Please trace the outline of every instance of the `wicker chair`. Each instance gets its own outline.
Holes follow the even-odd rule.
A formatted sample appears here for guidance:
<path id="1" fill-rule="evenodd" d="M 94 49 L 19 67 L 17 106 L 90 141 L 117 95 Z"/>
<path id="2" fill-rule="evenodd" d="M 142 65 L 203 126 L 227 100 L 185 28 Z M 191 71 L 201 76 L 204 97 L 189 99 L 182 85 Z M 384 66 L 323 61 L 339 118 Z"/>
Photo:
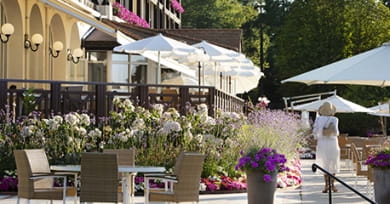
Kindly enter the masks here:
<path id="1" fill-rule="evenodd" d="M 197 153 L 181 153 L 177 159 L 175 166 L 174 175 L 154 174 L 145 174 L 145 184 L 149 184 L 149 180 L 153 179 L 157 179 L 161 180 L 165 182 L 165 191 L 153 191 L 153 189 L 150 189 L 148 185 L 145 186 L 145 203 L 154 202 L 199 202 L 199 190 L 201 171 L 202 171 L 205 155 Z M 170 183 L 170 188 L 168 191 L 168 183 Z"/>
<path id="2" fill-rule="evenodd" d="M 103 152 L 106 153 L 114 153 L 118 155 L 118 165 L 127 165 L 134 166 L 135 164 L 135 160 L 136 150 L 135 148 L 131 148 L 129 149 L 104 149 Z M 131 200 L 134 201 L 134 186 L 136 173 L 132 173 L 133 174 L 130 174 L 131 187 L 130 185 Z M 119 192 L 123 192 L 122 186 L 120 183 L 118 190 Z M 122 173 L 119 173 L 119 178 L 121 178 L 123 177 Z"/>
<path id="3" fill-rule="evenodd" d="M 353 142 L 351 145 L 351 149 L 353 156 L 354 163 L 356 163 L 355 180 L 355 189 L 357 186 L 357 177 L 359 176 L 363 176 L 367 178 L 367 183 L 368 181 L 368 167 L 369 166 L 365 165 L 365 160 L 362 159 L 362 155 L 358 152 L 355 144 Z"/>
<path id="4" fill-rule="evenodd" d="M 14 154 L 16 163 L 18 178 L 18 194 L 17 203 L 19 204 L 20 197 L 28 200 L 29 204 L 31 199 L 48 200 L 63 200 L 63 203 L 65 204 L 66 200 L 66 196 L 73 196 L 75 200 L 73 201 L 77 204 L 77 191 L 76 187 L 67 187 L 66 185 L 62 185 L 65 187 L 53 187 L 53 178 L 62 178 L 64 182 L 63 184 L 67 184 L 67 176 L 75 174 L 57 173 L 51 172 L 47 158 L 45 153 L 43 149 L 36 149 L 32 150 L 14 150 Z"/>
<path id="5" fill-rule="evenodd" d="M 81 179 L 80 198 L 80 202 L 84 203 L 87 202 L 107 202 L 116 203 L 120 202 L 121 195 L 118 191 L 119 180 L 118 175 L 118 160 L 116 154 L 108 153 L 100 153 L 94 152 L 92 153 L 83 153 L 81 159 Z"/>

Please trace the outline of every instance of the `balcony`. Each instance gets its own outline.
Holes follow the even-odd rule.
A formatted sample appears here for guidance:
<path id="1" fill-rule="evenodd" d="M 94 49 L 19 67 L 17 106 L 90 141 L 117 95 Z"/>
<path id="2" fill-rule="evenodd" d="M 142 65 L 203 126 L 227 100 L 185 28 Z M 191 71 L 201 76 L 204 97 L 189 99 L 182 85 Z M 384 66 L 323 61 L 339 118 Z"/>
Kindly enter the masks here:
<path id="1" fill-rule="evenodd" d="M 108 116 L 109 112 L 114 108 L 112 103 L 114 98 L 119 98 L 123 100 L 130 99 L 134 104 L 148 109 L 154 104 L 162 104 L 166 107 L 176 108 L 182 114 L 186 114 L 190 106 L 195 106 L 201 104 L 206 104 L 209 109 L 209 113 L 212 117 L 217 109 L 224 111 L 235 112 L 241 113 L 246 111 L 245 101 L 239 98 L 226 93 L 210 86 L 191 86 L 169 85 L 138 84 L 118 83 L 88 82 L 60 81 L 25 80 L 10 79 L 0 79 L 0 107 L 5 108 L 12 113 L 14 118 L 18 118 L 32 111 L 40 111 L 44 117 L 48 117 L 52 114 L 66 113 L 76 111 L 88 112 L 94 114 L 98 117 L 103 117 Z M 34 87 L 46 87 L 39 89 L 19 89 L 15 86 Z M 121 86 L 121 92 L 114 89 Z M 122 90 L 125 86 L 125 91 Z"/>

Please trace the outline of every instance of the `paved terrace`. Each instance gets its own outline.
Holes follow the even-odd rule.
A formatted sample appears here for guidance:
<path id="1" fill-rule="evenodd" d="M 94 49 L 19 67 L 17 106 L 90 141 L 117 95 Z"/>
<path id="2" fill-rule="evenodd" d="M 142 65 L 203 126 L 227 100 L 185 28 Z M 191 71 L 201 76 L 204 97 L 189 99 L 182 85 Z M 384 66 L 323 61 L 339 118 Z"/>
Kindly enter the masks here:
<path id="1" fill-rule="evenodd" d="M 276 193 L 275 204 L 306 203 L 324 204 L 328 203 L 328 194 L 321 193 L 323 186 L 323 175 L 315 174 L 311 171 L 311 165 L 315 160 L 302 160 L 303 170 L 303 184 L 301 187 L 294 189 L 278 189 Z M 219 203 L 224 204 L 247 204 L 247 197 L 246 193 L 239 193 L 237 194 L 230 194 L 208 195 L 200 195 L 200 204 L 217 204 Z M 358 204 L 363 203 L 368 203 L 359 197 L 340 184 L 335 184 L 339 191 L 339 192 L 333 194 L 333 203 L 343 203 L 347 204 L 354 203 Z M 354 177 L 350 171 L 343 169 L 339 175 L 341 179 L 353 187 L 354 183 Z M 16 203 L 16 196 L 0 196 L 0 204 L 11 204 Z M 357 189 L 364 194 L 366 193 L 366 179 L 362 177 L 358 177 L 358 185 Z M 143 197 L 136 197 L 136 204 L 140 204 L 143 203 Z M 48 202 L 36 200 L 31 202 L 32 204 L 39 203 L 50 203 Z M 26 200 L 21 200 L 20 204 L 27 203 Z M 73 203 L 73 201 L 70 197 L 68 203 Z M 60 200 L 53 203 L 62 203 Z"/>

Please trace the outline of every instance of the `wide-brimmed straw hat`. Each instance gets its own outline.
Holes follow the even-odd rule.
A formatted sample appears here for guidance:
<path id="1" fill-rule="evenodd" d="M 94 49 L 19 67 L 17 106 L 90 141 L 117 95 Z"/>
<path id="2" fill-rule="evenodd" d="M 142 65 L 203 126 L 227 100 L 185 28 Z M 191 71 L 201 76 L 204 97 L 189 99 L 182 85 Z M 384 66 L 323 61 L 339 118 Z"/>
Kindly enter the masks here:
<path id="1" fill-rule="evenodd" d="M 320 115 L 325 116 L 330 116 L 334 114 L 335 112 L 336 114 L 336 108 L 333 104 L 329 102 L 326 102 L 324 103 L 320 106 L 319 111 L 318 111 Z"/>

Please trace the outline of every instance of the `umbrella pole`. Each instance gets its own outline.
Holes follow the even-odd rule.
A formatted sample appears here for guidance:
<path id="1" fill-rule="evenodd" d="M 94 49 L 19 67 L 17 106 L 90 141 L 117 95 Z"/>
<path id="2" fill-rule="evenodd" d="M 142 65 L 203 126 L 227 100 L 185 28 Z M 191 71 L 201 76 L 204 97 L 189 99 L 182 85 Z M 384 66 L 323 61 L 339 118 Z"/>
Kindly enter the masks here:
<path id="1" fill-rule="evenodd" d="M 161 82 L 161 71 L 160 56 L 160 51 L 158 51 L 158 64 L 157 75 L 156 84 L 162 83 Z"/>
<path id="2" fill-rule="evenodd" d="M 199 60 L 198 65 L 198 73 L 199 87 L 199 91 L 198 95 L 200 95 L 201 89 L 201 63 Z"/>
<path id="3" fill-rule="evenodd" d="M 384 124 L 384 120 L 383 116 L 380 116 L 380 122 L 382 130 L 384 137 L 386 135 L 385 130 Z"/>
<path id="4" fill-rule="evenodd" d="M 215 67 L 214 80 L 214 86 L 217 87 L 217 62 L 215 62 Z"/>

